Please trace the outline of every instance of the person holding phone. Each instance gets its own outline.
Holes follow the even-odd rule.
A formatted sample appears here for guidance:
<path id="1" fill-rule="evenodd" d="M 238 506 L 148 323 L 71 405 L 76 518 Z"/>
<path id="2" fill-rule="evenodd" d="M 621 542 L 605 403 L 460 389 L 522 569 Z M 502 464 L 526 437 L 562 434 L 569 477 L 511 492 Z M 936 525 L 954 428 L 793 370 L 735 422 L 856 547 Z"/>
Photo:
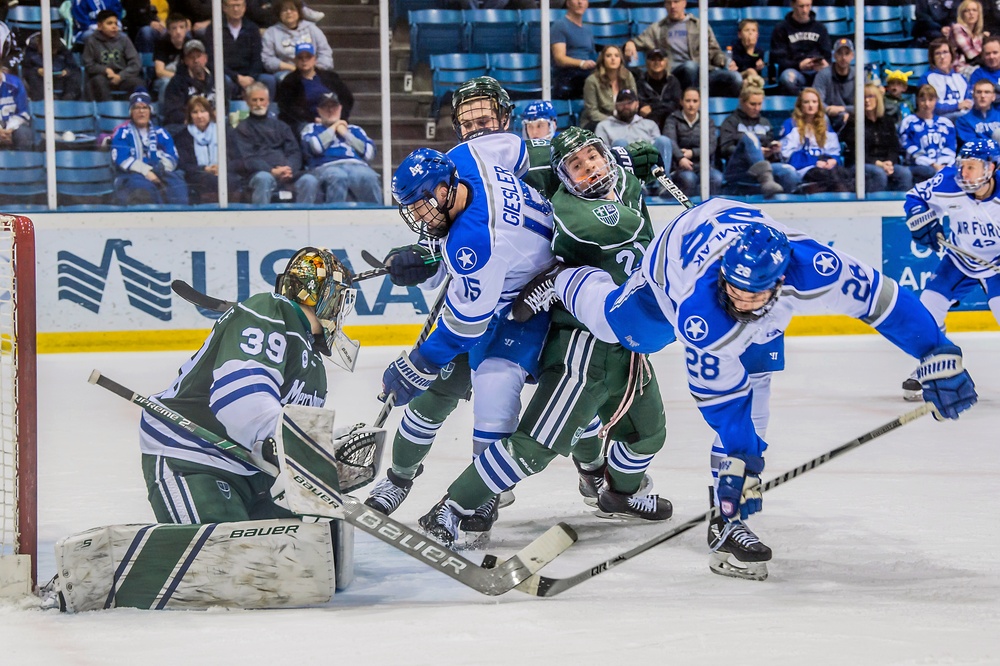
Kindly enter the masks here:
<path id="1" fill-rule="evenodd" d="M 794 0 L 791 12 L 786 16 L 784 21 L 776 26 L 772 34 L 770 47 L 772 63 L 776 63 L 779 68 L 779 88 L 782 95 L 798 95 L 801 90 L 812 84 L 818 73 L 829 66 L 831 58 L 831 41 L 824 24 L 816 20 L 812 8 L 812 0 Z"/>

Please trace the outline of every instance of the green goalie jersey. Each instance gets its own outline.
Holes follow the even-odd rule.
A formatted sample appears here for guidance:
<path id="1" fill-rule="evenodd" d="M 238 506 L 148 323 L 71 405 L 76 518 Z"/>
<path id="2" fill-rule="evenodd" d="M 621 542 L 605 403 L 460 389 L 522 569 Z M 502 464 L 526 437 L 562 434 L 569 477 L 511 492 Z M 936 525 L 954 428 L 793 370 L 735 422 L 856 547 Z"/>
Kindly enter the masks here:
<path id="1" fill-rule="evenodd" d="M 196 423 L 249 449 L 255 443 L 273 435 L 284 403 L 323 407 L 327 392 L 327 377 L 321 355 L 315 350 L 309 321 L 298 305 L 274 293 L 260 293 L 235 306 L 220 318 L 198 352 L 182 366 L 174 384 L 153 398 Z M 228 470 L 243 475 L 255 473 L 253 468 L 231 459 L 206 442 L 144 413 L 141 425 L 140 444 L 142 453 L 175 458 Z"/>
<path id="2" fill-rule="evenodd" d="M 585 199 L 572 194 L 562 184 L 550 200 L 553 206 L 555 226 L 552 246 L 555 255 L 568 266 L 593 266 L 608 272 L 617 284 L 623 284 L 632 272 L 639 268 L 646 248 L 655 234 L 642 195 L 642 185 L 636 177 L 621 167 L 617 167 L 619 172 L 612 199 Z M 560 307 L 553 310 L 553 323 L 583 328 L 582 324 Z"/>

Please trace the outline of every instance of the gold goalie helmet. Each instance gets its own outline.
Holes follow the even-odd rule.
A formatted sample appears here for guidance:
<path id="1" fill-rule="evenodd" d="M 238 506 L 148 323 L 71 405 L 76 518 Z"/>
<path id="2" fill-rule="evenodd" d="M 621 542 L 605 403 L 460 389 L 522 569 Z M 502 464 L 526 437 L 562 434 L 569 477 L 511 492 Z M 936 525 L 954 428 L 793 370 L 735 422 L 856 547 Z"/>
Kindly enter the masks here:
<path id="1" fill-rule="evenodd" d="M 357 290 L 352 287 L 353 275 L 328 249 L 305 246 L 290 259 L 283 272 L 276 277 L 275 292 L 295 302 L 312 307 L 323 328 L 323 335 L 315 338 L 318 350 L 338 365 L 353 372 L 360 343 L 347 337 L 342 330 L 343 320 L 353 311 Z M 334 349 L 338 352 L 337 357 L 331 353 Z"/>

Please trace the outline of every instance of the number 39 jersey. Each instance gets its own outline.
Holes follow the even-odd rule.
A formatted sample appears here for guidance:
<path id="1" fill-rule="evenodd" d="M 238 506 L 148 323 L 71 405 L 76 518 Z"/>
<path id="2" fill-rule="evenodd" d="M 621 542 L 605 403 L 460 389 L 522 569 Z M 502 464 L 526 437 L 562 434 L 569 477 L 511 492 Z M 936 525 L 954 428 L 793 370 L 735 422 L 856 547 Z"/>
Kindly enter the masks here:
<path id="1" fill-rule="evenodd" d="M 840 313 L 860 319 L 876 328 L 904 351 L 919 358 L 945 340 L 934 321 L 913 295 L 868 265 L 778 223 L 758 208 L 716 198 L 683 213 L 657 236 L 649 246 L 641 268 L 621 288 L 609 288 L 604 274 L 560 276 L 561 297 L 601 340 L 618 340 L 629 349 L 648 353 L 660 349 L 676 335 L 685 346 L 689 387 L 706 421 L 719 435 L 727 454 L 750 453 L 760 455 L 766 445 L 757 435 L 750 417 L 750 382 L 739 358 L 749 345 L 766 343 L 783 333 L 794 314 Z M 762 319 L 744 324 L 731 317 L 720 300 L 719 277 L 723 253 L 746 225 L 757 220 L 785 233 L 791 245 L 791 256 L 779 297 Z"/>
<path id="2" fill-rule="evenodd" d="M 219 319 L 201 348 L 181 368 L 171 387 L 152 398 L 196 423 L 249 449 L 257 442 L 273 435 L 284 404 L 298 404 L 323 407 L 327 392 L 327 379 L 322 357 L 314 348 L 310 324 L 297 305 L 274 293 L 260 293 L 235 306 Z M 143 412 L 140 428 L 140 449 L 146 454 L 177 458 L 246 475 L 256 473 L 254 468 L 229 458 L 209 443 Z"/>
<path id="3" fill-rule="evenodd" d="M 452 277 L 438 326 L 421 347 L 421 352 L 429 361 L 442 365 L 448 362 L 457 354 L 471 349 L 486 331 L 494 314 L 508 308 L 523 286 L 534 276 L 555 263 L 550 245 L 553 233 L 552 207 L 548 201 L 504 166 L 496 152 L 495 142 L 509 140 L 524 146 L 520 138 L 509 134 L 490 135 L 461 144 L 448 152 L 458 171 L 461 182 L 469 188 L 468 206 L 454 220 L 443 242 L 443 257 L 446 270 Z"/>

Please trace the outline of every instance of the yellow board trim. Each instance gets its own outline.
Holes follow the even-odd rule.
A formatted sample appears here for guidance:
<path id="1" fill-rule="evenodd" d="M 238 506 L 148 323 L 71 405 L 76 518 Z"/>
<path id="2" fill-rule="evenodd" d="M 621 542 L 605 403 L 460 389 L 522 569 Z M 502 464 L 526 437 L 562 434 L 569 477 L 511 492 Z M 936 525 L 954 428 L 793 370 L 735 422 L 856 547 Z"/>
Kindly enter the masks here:
<path id="1" fill-rule="evenodd" d="M 119 352 L 130 351 L 192 351 L 200 348 L 210 329 L 187 329 L 181 330 L 114 331 L 106 332 L 39 333 L 37 343 L 38 353 Z M 824 316 L 803 316 L 794 318 L 787 330 L 788 335 L 797 336 L 871 334 L 875 330 L 858 320 L 840 315 Z M 421 324 L 396 324 L 392 325 L 366 325 L 345 327 L 345 333 L 365 346 L 395 346 L 404 347 L 413 344 L 422 328 Z M 964 311 L 948 313 L 945 326 L 949 332 L 1000 331 L 1000 327 L 990 311 Z"/>

